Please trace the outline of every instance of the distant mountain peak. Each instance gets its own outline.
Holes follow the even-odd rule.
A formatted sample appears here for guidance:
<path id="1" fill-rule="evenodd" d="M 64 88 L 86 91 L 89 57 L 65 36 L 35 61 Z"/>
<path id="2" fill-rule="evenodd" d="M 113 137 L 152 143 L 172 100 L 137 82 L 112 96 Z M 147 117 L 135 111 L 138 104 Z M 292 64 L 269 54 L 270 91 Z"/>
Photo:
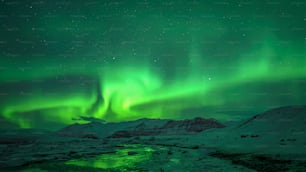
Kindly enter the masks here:
<path id="1" fill-rule="evenodd" d="M 149 126 L 144 123 L 142 123 L 134 127 L 131 127 L 127 129 L 118 131 L 111 135 L 110 137 L 117 138 L 125 137 L 141 136 L 162 135 L 179 135 L 184 134 L 182 135 L 191 134 L 195 134 L 211 128 L 221 128 L 225 127 L 224 125 L 220 123 L 213 119 L 208 119 L 197 117 L 193 119 L 177 120 L 164 120 L 165 123 L 158 126 L 150 125 Z"/>
<path id="2" fill-rule="evenodd" d="M 214 119 L 208 119 L 197 117 L 193 119 L 178 120 L 160 119 L 154 119 L 144 118 L 132 121 L 113 123 L 107 123 L 93 122 L 86 124 L 74 124 L 66 127 L 60 130 L 57 134 L 61 136 L 76 137 L 84 137 L 90 135 L 95 138 L 112 137 L 118 138 L 119 137 L 146 136 L 144 135 L 158 135 L 181 134 L 193 134 L 198 133 L 211 128 L 221 128 L 226 127 Z"/>
<path id="3" fill-rule="evenodd" d="M 270 123 L 271 126 L 279 126 L 281 129 L 281 126 L 291 127 L 295 127 L 303 125 L 303 122 L 305 126 L 306 124 L 306 105 L 300 105 L 296 106 L 285 106 L 272 109 L 266 111 L 262 113 L 256 115 L 237 126 L 237 128 L 245 127 L 249 127 L 251 125 L 264 124 L 262 123 Z M 267 125 L 266 124 L 263 126 L 267 127 Z M 292 125 L 297 125 L 295 126 L 290 126 Z"/>

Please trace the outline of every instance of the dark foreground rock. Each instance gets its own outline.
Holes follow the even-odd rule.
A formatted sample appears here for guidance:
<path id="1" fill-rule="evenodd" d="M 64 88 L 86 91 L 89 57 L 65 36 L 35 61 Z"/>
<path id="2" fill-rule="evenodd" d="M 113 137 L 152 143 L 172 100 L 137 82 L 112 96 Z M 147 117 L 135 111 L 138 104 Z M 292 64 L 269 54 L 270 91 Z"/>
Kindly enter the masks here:
<path id="1" fill-rule="evenodd" d="M 234 153 L 227 153 L 216 151 L 218 152 L 211 153 L 210 156 L 215 157 L 222 159 L 230 160 L 233 164 L 238 165 L 240 165 L 257 171 L 264 172 L 268 171 L 271 172 L 276 172 L 292 170 L 297 171 L 301 171 L 305 170 L 306 166 L 306 161 L 288 160 L 278 159 L 263 155 L 246 154 Z"/>

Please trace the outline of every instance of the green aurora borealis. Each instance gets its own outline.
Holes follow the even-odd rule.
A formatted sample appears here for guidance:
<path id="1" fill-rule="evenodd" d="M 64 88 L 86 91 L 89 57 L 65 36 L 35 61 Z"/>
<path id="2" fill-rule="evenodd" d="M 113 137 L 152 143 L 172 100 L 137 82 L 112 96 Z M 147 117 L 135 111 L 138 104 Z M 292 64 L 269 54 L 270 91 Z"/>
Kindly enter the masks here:
<path id="1" fill-rule="evenodd" d="M 197 116 L 212 117 L 221 120 L 237 120 L 272 107 L 301 104 L 306 104 L 306 27 L 306 4 L 302 1 L 234 1 L 214 1 L 210 2 L 198 1 L 86 1 L 12 1 L 2 0 L 0 7 L 1 30 L 0 35 L 0 119 L 1 128 L 19 127 L 26 128 L 40 128 L 55 129 L 76 122 L 86 122 L 84 118 L 95 118 L 109 121 L 122 121 L 143 118 L 189 118 Z"/>

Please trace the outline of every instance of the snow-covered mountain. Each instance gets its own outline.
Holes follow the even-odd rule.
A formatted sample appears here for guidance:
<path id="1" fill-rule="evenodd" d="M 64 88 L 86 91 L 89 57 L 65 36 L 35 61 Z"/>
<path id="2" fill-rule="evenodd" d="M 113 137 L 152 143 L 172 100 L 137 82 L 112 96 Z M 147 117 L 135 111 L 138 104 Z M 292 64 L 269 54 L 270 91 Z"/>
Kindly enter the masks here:
<path id="1" fill-rule="evenodd" d="M 111 137 L 119 138 L 122 137 L 144 136 L 161 135 L 178 135 L 195 134 L 211 128 L 222 128 L 225 126 L 213 119 L 208 119 L 202 118 L 198 118 L 182 120 L 173 120 L 159 121 L 159 124 L 155 125 L 152 125 L 152 123 L 147 123 L 147 124 L 144 122 L 134 127 L 126 128 L 128 129 L 118 131 L 114 133 Z"/>
<path id="2" fill-rule="evenodd" d="M 213 129 L 203 133 L 199 137 L 195 137 L 190 140 L 190 143 L 195 142 L 201 142 L 207 146 L 219 148 L 221 150 L 233 152 L 245 152 L 269 154 L 283 154 L 283 155 L 299 157 L 299 155 L 304 156 L 306 153 L 306 106 L 288 106 L 286 107 L 282 107 L 269 110 L 244 121 L 238 125 L 222 129 Z"/>
<path id="3" fill-rule="evenodd" d="M 90 137 L 103 138 L 111 135 L 115 132 L 126 128 L 136 126 L 144 122 L 148 123 L 152 119 L 140 119 L 138 120 L 125 122 L 115 123 L 106 123 L 106 124 L 98 122 L 91 122 L 87 124 L 81 124 L 75 123 L 77 124 L 70 125 L 58 131 L 57 133 L 59 136 L 76 137 Z"/>
<path id="4" fill-rule="evenodd" d="M 193 119 L 179 120 L 157 119 L 141 119 L 134 121 L 115 123 L 109 123 L 105 124 L 96 122 L 85 124 L 74 124 L 66 127 L 59 131 L 57 134 L 61 136 L 77 137 L 94 138 L 102 138 L 106 137 L 117 138 L 126 138 L 136 136 L 166 135 L 170 135 L 191 134 L 198 133 L 211 128 L 221 128 L 225 126 L 213 119 L 195 118 Z"/>

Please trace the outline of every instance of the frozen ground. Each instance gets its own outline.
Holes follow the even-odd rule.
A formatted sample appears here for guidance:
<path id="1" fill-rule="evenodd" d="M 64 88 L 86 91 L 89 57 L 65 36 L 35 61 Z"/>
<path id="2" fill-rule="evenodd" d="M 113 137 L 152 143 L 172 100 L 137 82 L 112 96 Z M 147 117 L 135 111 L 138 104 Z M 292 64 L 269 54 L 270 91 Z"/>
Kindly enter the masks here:
<path id="1" fill-rule="evenodd" d="M 11 163 L 6 165 L 12 166 L 8 168 L 2 168 L 3 171 L 87 171 L 197 171 L 201 170 L 210 171 L 252 171 L 252 170 L 242 166 L 233 164 L 228 160 L 208 155 L 213 151 L 204 148 L 194 147 L 184 147 L 170 146 L 155 144 L 152 141 L 150 144 L 146 144 L 147 140 L 140 144 L 131 143 L 122 145 L 118 143 L 125 142 L 125 141 L 117 141 L 116 146 L 108 146 L 99 141 L 92 141 L 88 140 L 78 141 L 71 141 L 65 143 L 68 144 L 55 143 L 53 146 L 57 145 L 57 153 L 48 145 L 40 144 L 29 145 L 28 151 L 22 150 L 11 154 L 11 156 L 7 157 Z M 126 142 L 138 142 L 136 141 L 130 141 L 126 140 Z M 115 145 L 114 141 L 111 145 Z M 71 144 L 75 146 L 68 146 Z"/>
<path id="2" fill-rule="evenodd" d="M 95 134 L 97 128 L 100 132 L 101 127 L 96 124 L 86 125 L 90 133 L 86 133 L 83 125 L 70 126 L 64 136 L 57 133 L 40 132 L 29 130 L 18 134 L 19 131 L 2 132 L 0 148 L 0 171 L 306 171 L 306 136 L 305 132 L 306 110 L 305 106 L 293 106 L 274 109 L 255 116 L 232 127 L 220 128 L 215 128 L 195 133 L 194 126 L 199 124 L 199 120 L 180 123 L 173 121 L 169 123 L 164 121 L 155 125 L 159 121 L 154 120 L 154 125 L 148 120 L 134 122 L 136 127 L 129 123 L 127 129 L 121 125 L 118 130 L 122 131 L 114 137 L 100 137 L 106 134 Z M 158 129 L 158 134 L 150 135 L 153 126 L 154 130 Z M 77 127 L 77 132 L 73 132 L 73 137 L 66 136 Z M 128 133 L 127 137 L 121 134 Z M 205 124 L 211 125 L 211 121 Z M 22 136 L 17 138 L 13 135 Z M 81 132 L 81 135 L 74 135 Z"/>

